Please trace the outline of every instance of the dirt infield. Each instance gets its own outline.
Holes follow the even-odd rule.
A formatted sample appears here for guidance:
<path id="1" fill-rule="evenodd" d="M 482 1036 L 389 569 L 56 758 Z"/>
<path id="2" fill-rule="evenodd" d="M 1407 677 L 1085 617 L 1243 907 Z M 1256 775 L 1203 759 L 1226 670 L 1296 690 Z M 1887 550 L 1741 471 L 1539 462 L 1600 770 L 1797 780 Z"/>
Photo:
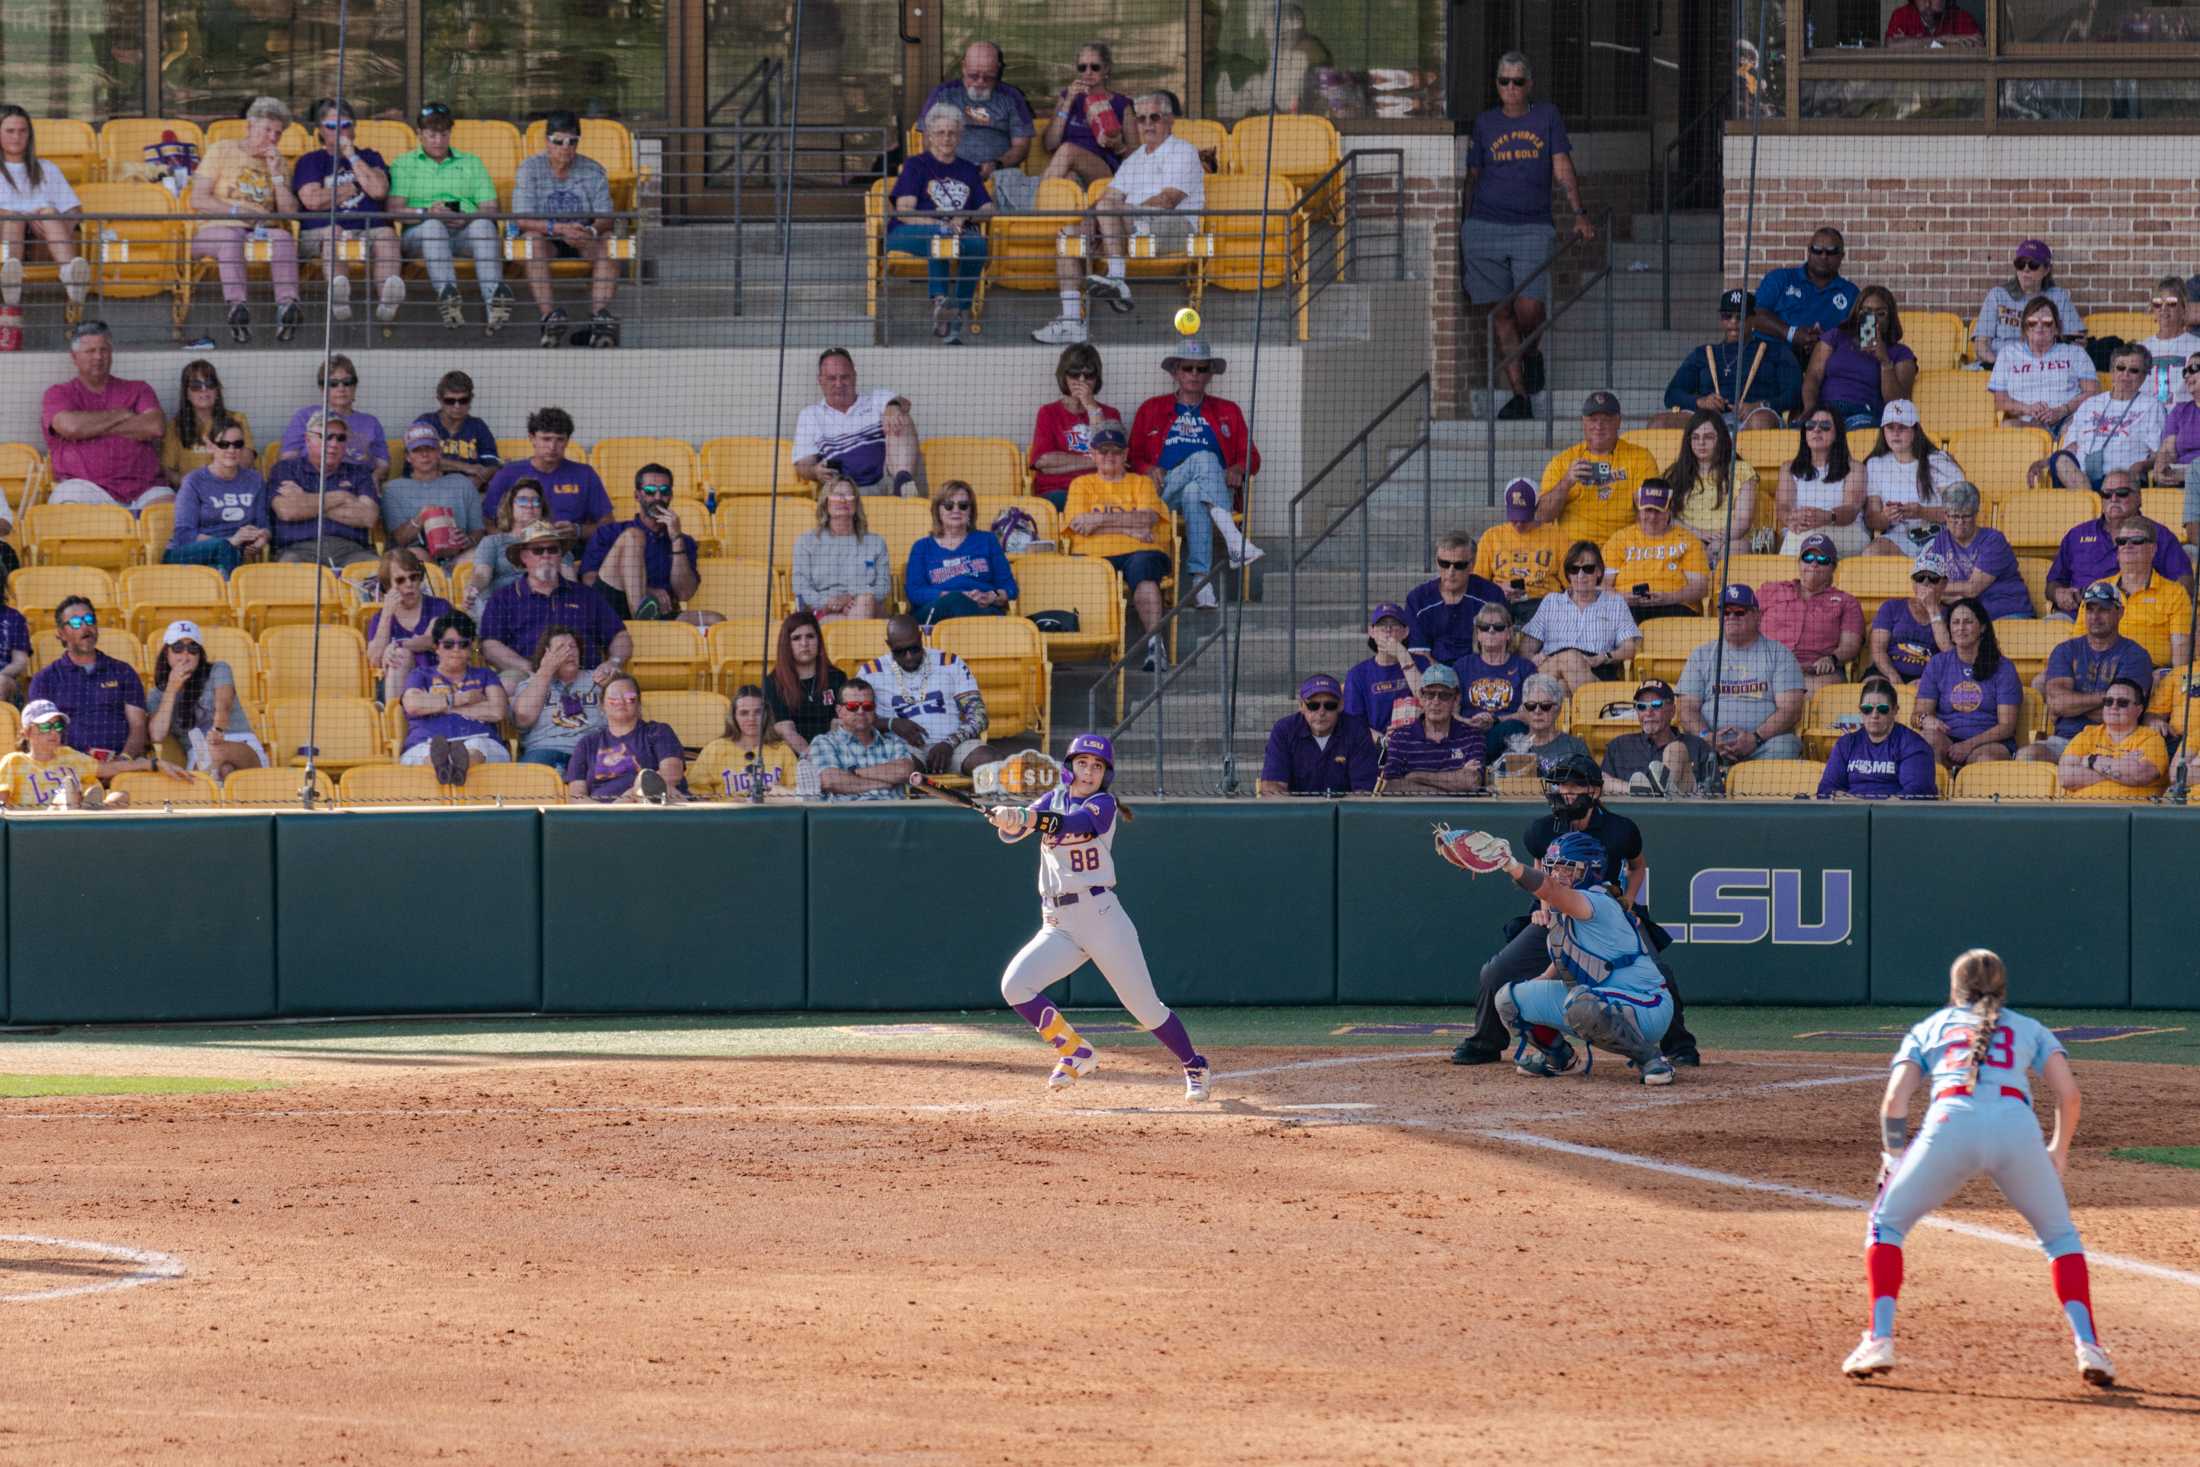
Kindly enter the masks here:
<path id="1" fill-rule="evenodd" d="M 2190 1341 L 2200 1279 L 2117 1269 L 2103 1255 L 2189 1270 L 2200 1256 L 2200 1173 L 2107 1159 L 2111 1147 L 2189 1142 L 2200 1071 L 2161 1064 L 2087 1063 L 2085 1120 L 2071 1185 L 2103 1331 L 2131 1388 L 2103 1395 L 2081 1386 L 2038 1252 L 1943 1229 L 1913 1234 L 1896 1375 L 1858 1388 L 1836 1369 L 1862 1322 L 1861 1215 L 1810 1196 L 1868 1197 L 1877 1152 L 1869 1112 L 1883 1069 L 1870 1055 L 1719 1054 L 1668 1092 L 1646 1092 L 1611 1063 L 1586 1080 L 1526 1081 L 1502 1066 L 1460 1071 L 1423 1052 L 1280 1048 L 1220 1054 L 1219 1104 L 1188 1109 L 1160 1053 L 1116 1039 L 1099 1078 L 1049 1096 L 1040 1052 L 977 1042 L 943 1056 L 510 1062 L 427 1055 L 360 1063 L 278 1058 L 229 1066 L 291 1081 L 275 1092 L 6 1101 L 0 1290 L 8 1309 L 15 1347 L 0 1461 L 637 1463 L 909 1461 L 1030 1463 L 1044 1456 L 1223 1464 L 1509 1460 L 1745 1462 L 1908 1460 L 1942 1450 L 1973 1460 L 2190 1460 L 2200 1406 Z M 1949 1215 L 2021 1235 L 2022 1221 L 1976 1184 Z M 165 1254 L 181 1277 L 130 1280 Z"/>

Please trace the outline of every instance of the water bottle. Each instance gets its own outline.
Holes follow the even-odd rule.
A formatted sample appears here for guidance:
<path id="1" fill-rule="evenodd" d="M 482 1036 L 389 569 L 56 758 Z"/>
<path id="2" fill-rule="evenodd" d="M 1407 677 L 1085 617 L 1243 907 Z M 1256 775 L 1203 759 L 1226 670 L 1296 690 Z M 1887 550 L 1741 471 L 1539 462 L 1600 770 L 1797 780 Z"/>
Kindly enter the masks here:
<path id="1" fill-rule="evenodd" d="M 2166 407 L 2173 402 L 2172 389 L 2172 373 L 2175 369 L 2167 364 L 2157 364 L 2154 370 L 2157 400 Z"/>
<path id="2" fill-rule="evenodd" d="M 707 514 L 714 518 L 718 507 L 718 496 L 714 485 L 706 489 L 704 501 Z"/>

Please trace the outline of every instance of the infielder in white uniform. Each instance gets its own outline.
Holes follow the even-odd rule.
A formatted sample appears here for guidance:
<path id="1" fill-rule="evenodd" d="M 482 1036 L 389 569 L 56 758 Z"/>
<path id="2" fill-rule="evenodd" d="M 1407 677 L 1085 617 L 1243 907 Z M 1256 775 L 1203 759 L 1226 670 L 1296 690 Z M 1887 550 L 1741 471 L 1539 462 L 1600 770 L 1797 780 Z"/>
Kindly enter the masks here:
<path id="1" fill-rule="evenodd" d="M 1105 787 L 1112 781 L 1113 755 L 1111 741 L 1097 734 L 1080 734 L 1069 743 L 1069 781 L 1028 806 L 1003 806 L 989 816 L 1004 842 L 1013 843 L 1038 830 L 1042 844 L 1038 882 L 1043 914 L 1043 928 L 1013 957 L 1001 981 L 1003 996 L 1058 1054 L 1049 1088 L 1065 1087 L 1098 1068 L 1095 1052 L 1043 993 L 1091 959 L 1135 1021 L 1169 1049 L 1183 1064 L 1188 1101 L 1211 1098 L 1209 1060 L 1194 1049 L 1180 1018 L 1158 999 L 1135 927 L 1118 902 L 1112 852 L 1118 815 L 1129 818 Z"/>
<path id="2" fill-rule="evenodd" d="M 1893 1322 L 1903 1275 L 1902 1243 L 1908 1231 L 1973 1177 L 1985 1173 L 2033 1228 L 2049 1261 L 2055 1293 L 2073 1332 L 2081 1377 L 2097 1387 L 2114 1384 L 2114 1366 L 2095 1336 L 2086 1261 L 2061 1183 L 2081 1109 L 2079 1090 L 2061 1042 L 2036 1020 L 2006 1009 L 2006 968 L 1994 952 L 1975 948 L 1958 956 L 1950 971 L 1950 1004 L 1911 1029 L 1899 1049 L 1881 1107 L 1883 1149 L 1882 1186 L 1870 1218 L 1865 1261 L 1873 1311 L 1870 1326 L 1842 1369 L 1861 1381 L 1894 1368 Z M 2054 1136 L 2043 1144 L 2032 1106 L 2028 1076 L 2040 1072 L 2057 1103 Z M 1915 1140 L 1905 1145 L 1910 1099 L 1925 1086 L 1931 1099 Z"/>

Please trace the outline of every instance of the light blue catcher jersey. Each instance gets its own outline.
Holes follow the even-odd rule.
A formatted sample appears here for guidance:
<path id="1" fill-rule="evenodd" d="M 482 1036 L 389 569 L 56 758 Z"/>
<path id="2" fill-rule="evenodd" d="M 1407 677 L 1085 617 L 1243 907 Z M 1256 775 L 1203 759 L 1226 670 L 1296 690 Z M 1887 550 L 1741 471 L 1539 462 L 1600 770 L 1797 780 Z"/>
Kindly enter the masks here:
<path id="1" fill-rule="evenodd" d="M 1663 991 L 1665 981 L 1651 959 L 1638 928 L 1618 900 L 1599 889 L 1581 891 L 1592 907 L 1591 916 L 1583 920 L 1560 915 L 1549 946 L 1552 956 L 1573 981 L 1593 986 L 1611 986 L 1650 999 Z"/>
<path id="2" fill-rule="evenodd" d="M 1980 1091 L 2001 1086 L 2021 1092 L 2028 1104 L 2031 1098 L 2029 1074 L 2041 1070 L 2049 1056 L 2065 1052 L 2063 1044 L 2043 1025 L 2019 1012 L 2003 1009 L 1977 1076 Z M 1926 1072 L 1929 1081 L 1928 1094 L 1963 1081 L 1976 1019 L 1968 1007 L 1949 1006 L 1938 1011 L 1908 1031 L 1892 1063 L 1913 1063 Z"/>

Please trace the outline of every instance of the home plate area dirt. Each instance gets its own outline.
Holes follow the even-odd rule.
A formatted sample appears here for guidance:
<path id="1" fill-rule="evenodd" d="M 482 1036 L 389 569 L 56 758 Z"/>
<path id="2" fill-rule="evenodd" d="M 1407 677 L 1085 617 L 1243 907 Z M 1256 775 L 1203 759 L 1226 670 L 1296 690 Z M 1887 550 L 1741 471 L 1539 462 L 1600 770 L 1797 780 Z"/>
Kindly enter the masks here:
<path id="1" fill-rule="evenodd" d="M 35 1098 L 1 1102 L 0 1287 L 14 1343 L 0 1460 L 33 1462 L 1034 1462 L 1044 1459 L 1210 1463 L 1545 1462 L 2191 1461 L 2200 1419 L 2191 1323 L 2200 1313 L 2200 1172 L 2109 1159 L 2111 1148 L 2189 1143 L 2200 1075 L 2186 1066 L 2092 1062 L 2070 1192 L 2093 1265 L 2097 1318 L 2128 1385 L 2110 1393 L 2083 1387 L 2036 1248 L 1928 1226 L 1912 1236 L 1895 1374 L 1860 1388 L 1837 1371 L 1866 1314 L 1859 1250 L 1878 1155 L 1872 1109 L 1884 1069 L 1872 1055 L 1716 1052 L 1669 1091 L 1645 1091 L 1617 1063 L 1555 1082 L 1445 1064 L 1440 1051 L 1280 1047 L 1230 1052 L 1209 1106 L 1187 1106 L 1165 1057 L 1118 1041 L 1098 1077 L 1049 1094 L 1042 1055 L 980 1041 L 918 1056 L 461 1063 L 428 1054 L 365 1066 L 255 1061 L 282 1089 L 212 1094 Z M 1979 1182 L 1944 1215 L 2025 1240 L 2024 1224 Z"/>

